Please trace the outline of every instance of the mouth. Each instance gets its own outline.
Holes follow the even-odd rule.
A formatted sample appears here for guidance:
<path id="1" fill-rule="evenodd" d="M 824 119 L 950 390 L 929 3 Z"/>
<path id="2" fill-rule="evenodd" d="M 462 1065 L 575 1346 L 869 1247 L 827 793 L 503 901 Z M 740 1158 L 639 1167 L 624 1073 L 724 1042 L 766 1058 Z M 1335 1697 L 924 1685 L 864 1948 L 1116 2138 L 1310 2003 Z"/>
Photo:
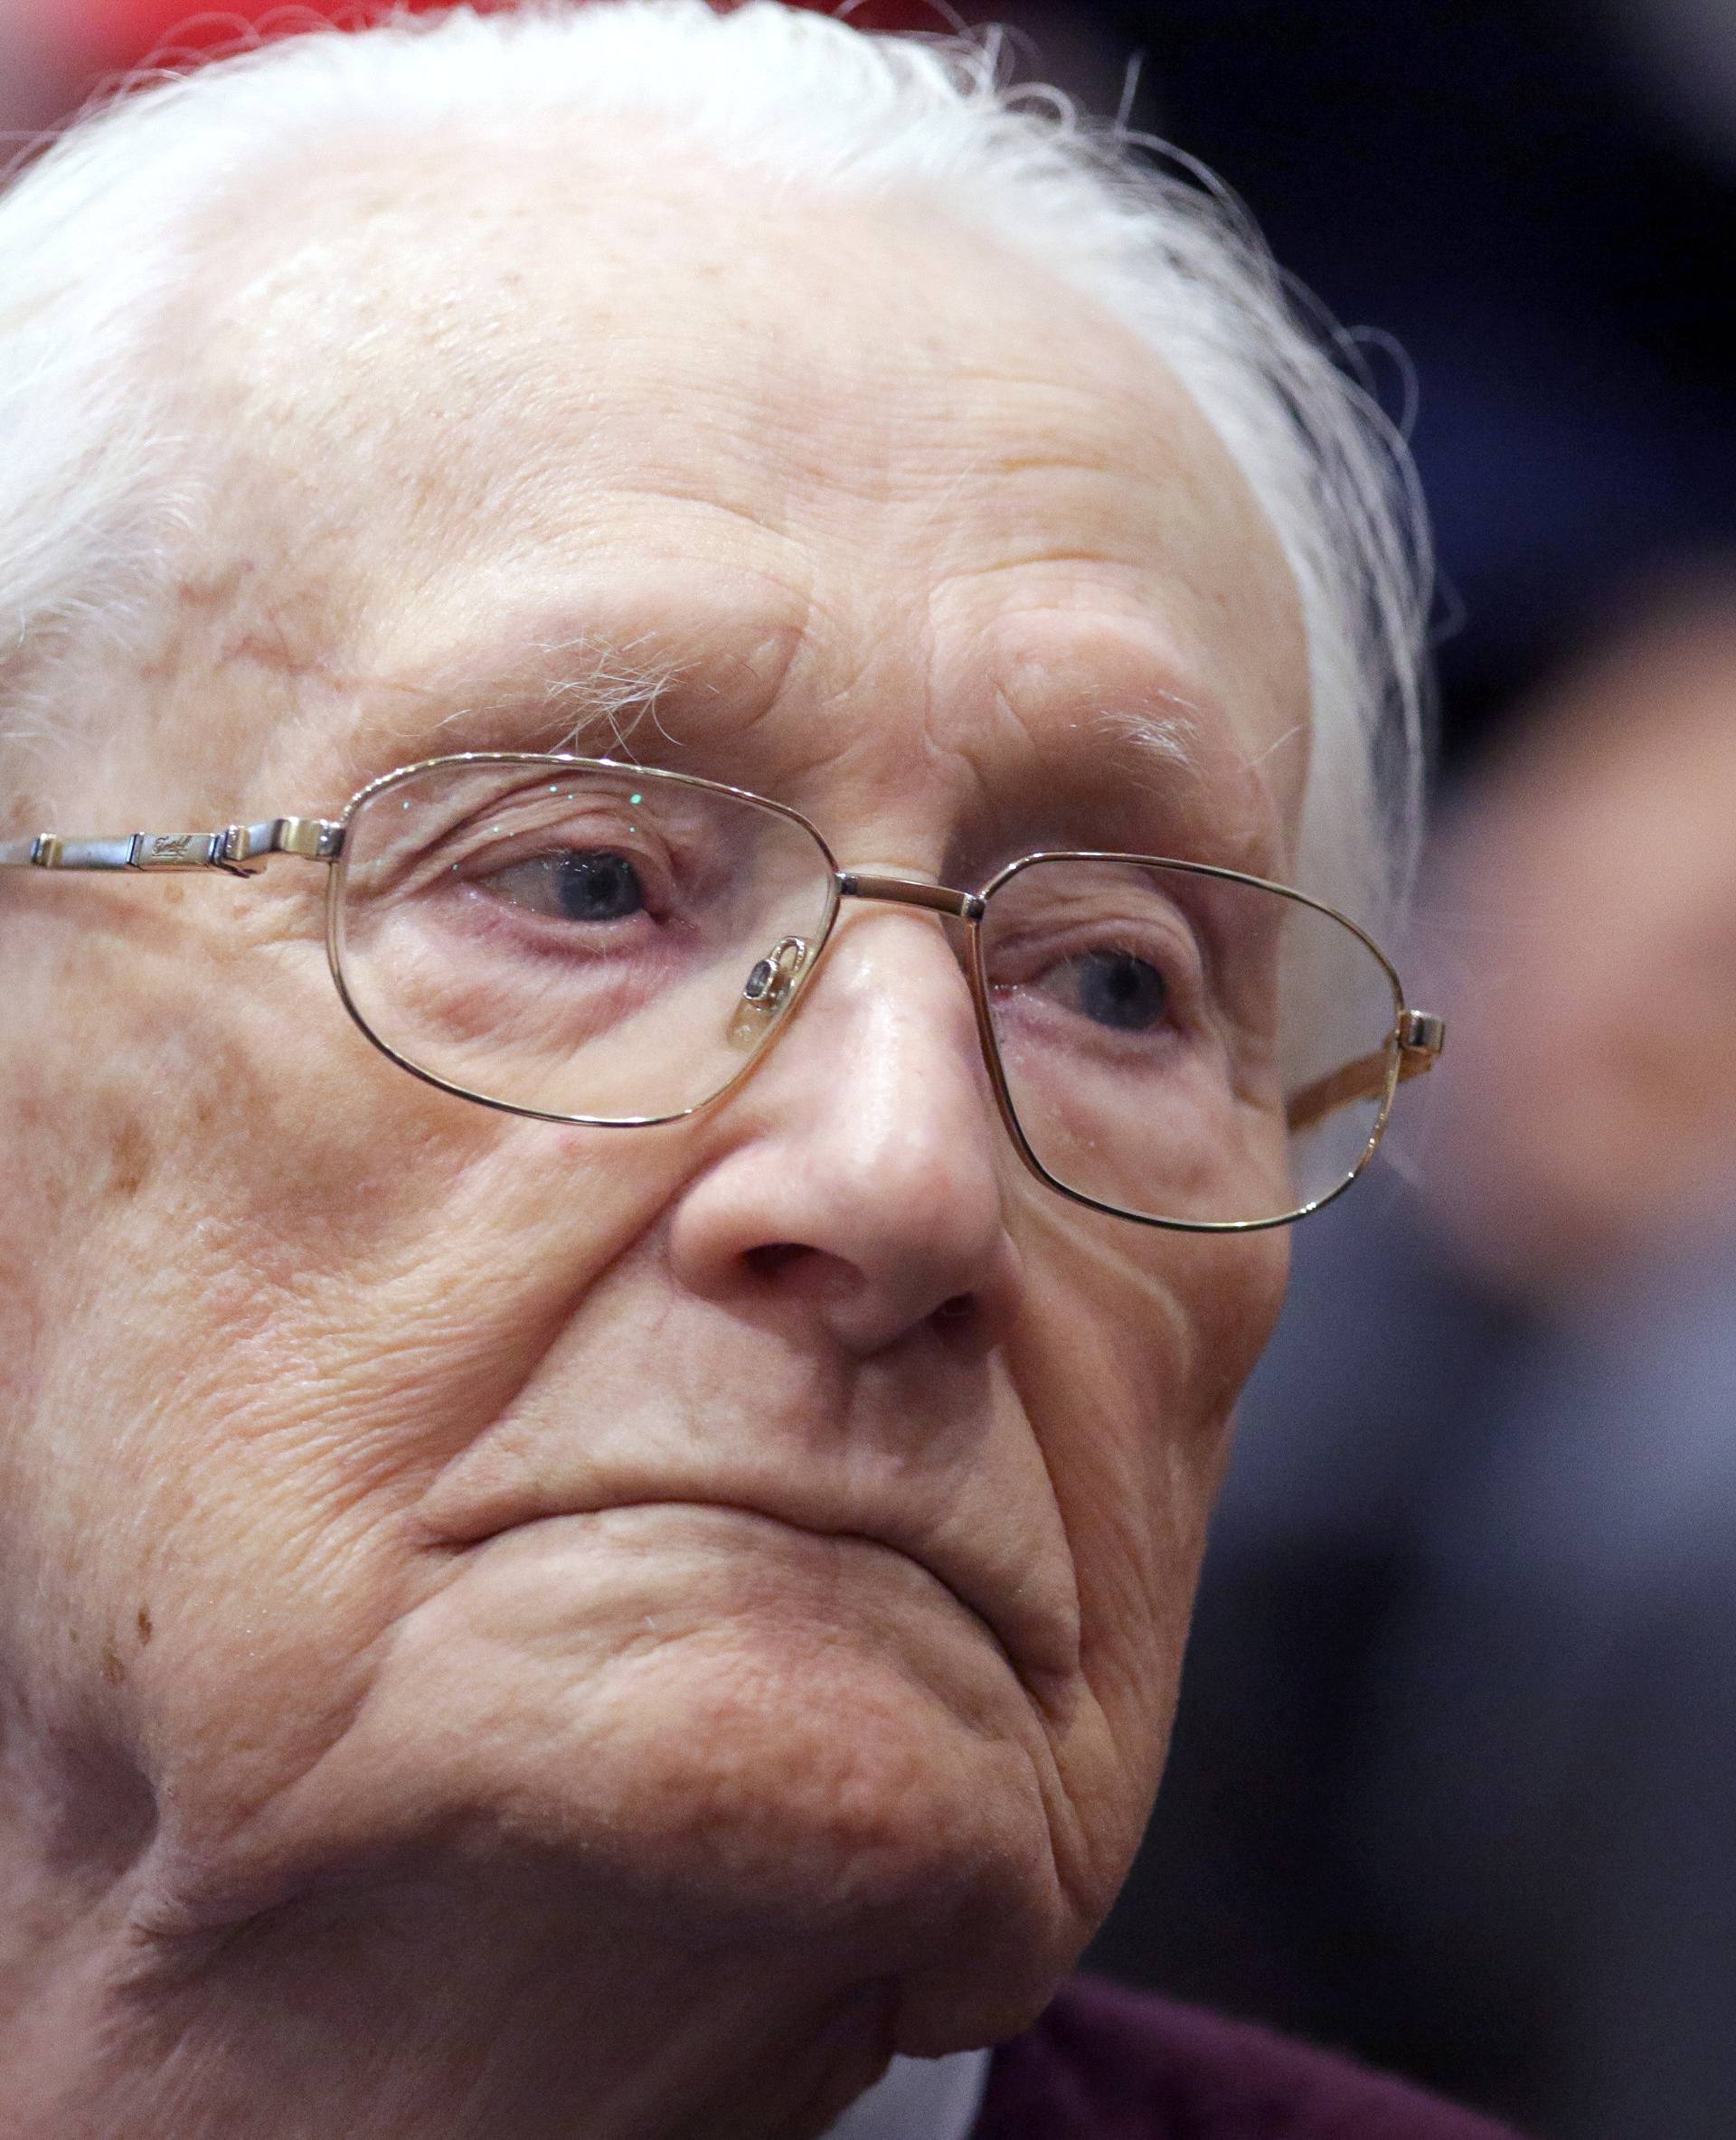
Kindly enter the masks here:
<path id="1" fill-rule="evenodd" d="M 809 1513 L 722 1497 L 674 1494 L 645 1494 L 568 1508 L 544 1508 L 458 1536 L 442 1534 L 441 1546 L 466 1551 L 549 1523 L 599 1522 L 658 1513 L 716 1520 L 764 1532 L 766 1536 L 814 1541 L 819 1546 L 852 1550 L 889 1560 L 937 1592 L 948 1612 L 961 1617 L 977 1635 L 987 1641 L 1015 1681 L 1035 1697 L 1041 1679 L 1053 1676 L 1053 1664 L 1036 1666 L 1004 1632 L 995 1603 L 975 1594 L 970 1584 L 887 1531 L 816 1521 Z"/>

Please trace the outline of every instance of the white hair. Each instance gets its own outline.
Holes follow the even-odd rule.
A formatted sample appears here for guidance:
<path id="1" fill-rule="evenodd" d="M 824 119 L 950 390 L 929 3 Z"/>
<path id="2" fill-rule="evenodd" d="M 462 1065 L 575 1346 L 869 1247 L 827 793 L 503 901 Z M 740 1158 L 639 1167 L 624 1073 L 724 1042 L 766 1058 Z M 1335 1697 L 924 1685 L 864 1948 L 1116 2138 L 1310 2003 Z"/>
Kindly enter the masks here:
<path id="1" fill-rule="evenodd" d="M 1292 300 L 1262 243 L 1235 203 L 1175 157 L 1166 168 L 1121 128 L 1085 121 L 1058 92 L 1010 80 L 1000 38 L 885 36 L 763 0 L 719 14 L 703 0 L 531 0 L 514 13 L 401 17 L 359 33 L 312 29 L 187 72 L 152 78 L 78 123 L 16 177 L 0 203 L 0 728 L 13 741 L 65 732 L 68 658 L 125 641 L 149 617 L 176 542 L 200 509 L 185 443 L 169 436 L 156 394 L 173 349 L 174 305 L 192 278 L 193 231 L 226 206 L 244 216 L 250 187 L 335 138 L 516 135 L 538 118 L 655 119 L 675 144 L 818 197 L 917 198 L 1040 265 L 1131 328 L 1179 378 L 1229 451 L 1277 535 L 1298 593 L 1311 667 L 1313 750 L 1296 874 L 1305 887 L 1378 921 L 1415 857 L 1422 762 L 1428 548 L 1407 454 L 1318 323 Z"/>

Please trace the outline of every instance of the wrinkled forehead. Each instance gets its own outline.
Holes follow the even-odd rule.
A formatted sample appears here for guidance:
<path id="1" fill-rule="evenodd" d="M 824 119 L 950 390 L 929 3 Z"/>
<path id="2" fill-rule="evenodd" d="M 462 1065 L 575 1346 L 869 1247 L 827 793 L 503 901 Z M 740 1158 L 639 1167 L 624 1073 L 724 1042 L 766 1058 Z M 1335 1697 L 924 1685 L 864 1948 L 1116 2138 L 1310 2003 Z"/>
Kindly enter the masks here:
<path id="1" fill-rule="evenodd" d="M 758 722 L 776 702 L 826 712 L 828 751 L 872 729 L 894 757 L 913 747 L 900 722 L 926 721 L 929 744 L 1007 727 L 1043 755 L 1095 748 L 1118 721 L 1279 823 L 1292 818 L 1306 767 L 1307 660 L 1293 587 L 1273 536 L 1225 452 L 1176 381 L 1127 330 L 1036 269 L 920 204 L 822 199 L 597 143 L 332 156 L 209 240 L 189 382 L 193 416 L 219 458 L 213 516 L 180 598 L 189 658 L 265 671 L 260 718 L 329 726 L 367 776 L 374 729 L 392 729 L 391 752 L 538 740 L 520 727 L 482 732 L 495 708 L 545 694 L 554 709 L 582 712 L 586 689 L 661 689 Z"/>

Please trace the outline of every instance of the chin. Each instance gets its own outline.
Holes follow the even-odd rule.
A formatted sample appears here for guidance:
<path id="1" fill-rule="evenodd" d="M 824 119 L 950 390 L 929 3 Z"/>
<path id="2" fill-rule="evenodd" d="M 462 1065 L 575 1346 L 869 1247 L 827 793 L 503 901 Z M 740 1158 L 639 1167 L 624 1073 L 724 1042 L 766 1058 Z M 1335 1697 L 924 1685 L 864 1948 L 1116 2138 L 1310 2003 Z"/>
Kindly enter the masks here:
<path id="1" fill-rule="evenodd" d="M 1025 1746 L 986 1734 L 901 1665 L 845 1642 L 810 1642 L 794 1654 L 769 1640 L 746 1640 L 673 1646 L 643 1671 L 626 1671 L 586 1718 L 583 1756 L 562 1771 L 554 1792 L 512 1773 L 495 1777 L 501 1834 L 514 1850 L 528 1832 L 578 1871 L 590 1899 L 603 1887 L 632 1914 L 678 1928 L 699 1944 L 774 1943 L 850 1980 L 881 1977 L 904 1985 L 895 2047 L 930 2055 L 993 2040 L 1019 2029 L 1039 2011 L 1080 1945 L 1059 1888 L 1040 1768 Z"/>
<path id="2" fill-rule="evenodd" d="M 726 1522 L 615 1524 L 607 1537 L 564 1519 L 520 1527 L 462 1556 L 452 1579 L 395 1629 L 355 1720 L 297 1791 L 283 1796 L 262 1843 L 289 1891 L 388 1874 L 522 1881 L 563 1911 L 615 1914 L 700 1946 L 772 1939 L 814 1957 L 816 1968 L 929 1984 L 922 2020 L 947 2048 L 1014 2028 L 1071 1956 L 1050 1830 L 1054 1764 L 1040 1715 L 992 1630 L 932 1577 L 902 1556 L 860 1540 L 769 1537 Z"/>

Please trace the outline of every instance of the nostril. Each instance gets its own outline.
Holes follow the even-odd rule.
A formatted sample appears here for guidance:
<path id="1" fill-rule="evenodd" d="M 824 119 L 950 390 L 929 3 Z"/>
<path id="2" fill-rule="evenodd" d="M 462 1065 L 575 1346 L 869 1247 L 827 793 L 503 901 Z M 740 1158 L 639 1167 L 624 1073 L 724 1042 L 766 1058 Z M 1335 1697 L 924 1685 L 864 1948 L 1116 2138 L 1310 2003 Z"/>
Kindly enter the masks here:
<path id="1" fill-rule="evenodd" d="M 743 1259 L 756 1276 L 769 1279 L 775 1278 L 792 1265 L 814 1252 L 803 1244 L 795 1242 L 774 1242 L 758 1245 L 746 1251 Z"/>
<path id="2" fill-rule="evenodd" d="M 926 1323 L 932 1340 L 945 1353 L 961 1359 L 976 1355 L 986 1338 L 986 1330 L 981 1297 L 974 1292 L 960 1292 L 949 1296 L 930 1311 Z"/>

